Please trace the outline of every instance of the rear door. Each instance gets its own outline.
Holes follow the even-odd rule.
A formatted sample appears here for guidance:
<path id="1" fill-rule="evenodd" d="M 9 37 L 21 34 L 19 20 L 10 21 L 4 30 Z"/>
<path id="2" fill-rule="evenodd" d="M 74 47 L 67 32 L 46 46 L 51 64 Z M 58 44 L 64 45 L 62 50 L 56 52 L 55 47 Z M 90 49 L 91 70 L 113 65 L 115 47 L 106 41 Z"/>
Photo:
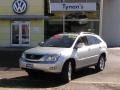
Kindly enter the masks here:
<path id="1" fill-rule="evenodd" d="M 94 36 L 88 35 L 87 37 L 89 50 L 90 56 L 88 63 L 88 65 L 94 64 L 97 63 L 98 59 L 99 59 L 100 51 L 101 47 L 100 49 L 100 44 L 101 42 Z"/>

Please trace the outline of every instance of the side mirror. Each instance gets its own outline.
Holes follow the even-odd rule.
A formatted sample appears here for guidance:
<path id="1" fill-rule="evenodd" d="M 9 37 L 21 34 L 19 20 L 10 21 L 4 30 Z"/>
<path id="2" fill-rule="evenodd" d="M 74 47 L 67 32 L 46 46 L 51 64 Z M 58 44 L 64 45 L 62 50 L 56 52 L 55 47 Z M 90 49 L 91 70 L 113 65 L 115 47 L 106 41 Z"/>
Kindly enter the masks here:
<path id="1" fill-rule="evenodd" d="M 81 43 L 77 44 L 75 48 L 78 49 L 78 48 L 82 48 L 85 44 L 84 43 Z"/>
<path id="2" fill-rule="evenodd" d="M 43 42 L 38 43 L 39 46 L 41 46 L 45 43 Z"/>

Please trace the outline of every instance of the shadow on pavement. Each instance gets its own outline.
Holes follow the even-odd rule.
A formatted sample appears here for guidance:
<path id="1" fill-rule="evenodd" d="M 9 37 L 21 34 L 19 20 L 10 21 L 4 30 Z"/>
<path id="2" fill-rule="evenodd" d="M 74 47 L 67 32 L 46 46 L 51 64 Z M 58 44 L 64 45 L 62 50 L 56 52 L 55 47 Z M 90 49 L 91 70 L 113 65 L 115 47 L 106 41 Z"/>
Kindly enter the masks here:
<path id="1" fill-rule="evenodd" d="M 38 77 L 39 76 L 34 77 L 30 77 L 26 76 L 18 77 L 7 79 L 1 79 L 0 82 L 0 87 L 11 88 L 47 88 L 60 86 L 66 84 L 60 80 L 59 76 L 52 74 L 44 74 L 46 73 L 43 74 Z"/>
<path id="2" fill-rule="evenodd" d="M 48 74 L 44 74 L 38 77 L 33 78 L 29 78 L 28 76 L 17 77 L 9 79 L 1 79 L 0 82 L 0 87 L 11 88 L 48 88 L 57 87 L 65 84 L 67 83 L 64 83 L 61 79 L 60 81 L 60 76 L 58 75 Z M 96 71 L 92 68 L 86 68 L 84 69 L 83 69 L 79 71 L 74 74 L 73 80 L 76 79 L 81 78 L 85 76 L 92 75 L 90 74 L 95 74 L 98 72 Z"/>
<path id="3" fill-rule="evenodd" d="M 85 68 L 78 70 L 80 71 L 75 72 L 75 74 L 73 76 L 73 80 L 76 79 L 84 77 L 90 75 L 98 73 L 98 71 L 93 68 L 89 67 L 91 68 Z"/>

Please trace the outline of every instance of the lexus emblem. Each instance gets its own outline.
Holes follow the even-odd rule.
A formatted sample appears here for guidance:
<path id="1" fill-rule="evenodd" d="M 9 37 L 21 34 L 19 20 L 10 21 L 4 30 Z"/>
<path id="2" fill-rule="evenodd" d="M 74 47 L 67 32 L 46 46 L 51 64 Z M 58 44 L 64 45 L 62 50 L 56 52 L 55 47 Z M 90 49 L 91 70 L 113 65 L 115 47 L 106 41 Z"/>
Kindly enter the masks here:
<path id="1" fill-rule="evenodd" d="M 29 56 L 32 58 L 30 59 L 34 59 L 34 55 Z"/>
<path id="2" fill-rule="evenodd" d="M 12 8 L 13 6 L 13 11 L 18 14 L 22 14 L 26 12 L 27 8 L 27 2 L 24 0 L 15 0 L 13 3 Z"/>

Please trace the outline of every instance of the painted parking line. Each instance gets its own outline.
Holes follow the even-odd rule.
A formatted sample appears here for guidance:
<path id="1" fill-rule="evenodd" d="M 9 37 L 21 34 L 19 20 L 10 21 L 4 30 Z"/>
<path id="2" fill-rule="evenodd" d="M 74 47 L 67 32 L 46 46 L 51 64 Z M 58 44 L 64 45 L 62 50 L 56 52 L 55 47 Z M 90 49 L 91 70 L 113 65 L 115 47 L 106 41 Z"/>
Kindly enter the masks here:
<path id="1" fill-rule="evenodd" d="M 120 83 L 116 82 L 90 82 L 84 81 L 86 82 L 80 81 L 72 81 L 69 83 L 81 84 L 116 84 L 120 85 Z"/>

